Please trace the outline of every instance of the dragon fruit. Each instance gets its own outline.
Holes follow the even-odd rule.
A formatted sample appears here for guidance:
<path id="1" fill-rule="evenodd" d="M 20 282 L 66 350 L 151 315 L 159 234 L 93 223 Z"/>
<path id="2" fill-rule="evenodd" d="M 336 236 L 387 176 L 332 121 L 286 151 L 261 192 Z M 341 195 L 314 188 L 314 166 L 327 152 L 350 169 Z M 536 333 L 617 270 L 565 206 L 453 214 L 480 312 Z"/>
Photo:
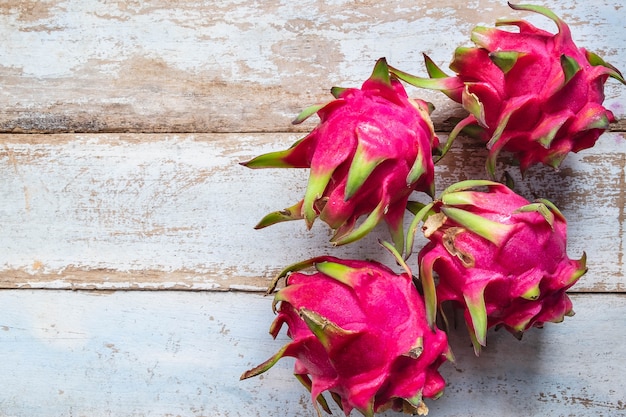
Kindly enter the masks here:
<path id="1" fill-rule="evenodd" d="M 554 21 L 558 29 L 556 34 L 542 30 L 523 20 L 498 20 L 496 26 L 515 25 L 520 31 L 514 32 L 480 26 L 473 29 L 471 39 L 478 47 L 458 47 L 450 67 L 458 76 L 449 77 L 426 56 L 426 66 L 432 79 L 424 80 L 392 68 L 391 73 L 413 85 L 442 90 L 455 101 L 461 103 L 470 114 L 454 128 L 444 149 L 448 148 L 460 131 L 485 141 L 489 150 L 486 167 L 489 174 L 494 178 L 496 159 L 501 150 L 511 151 L 518 161 L 523 174 L 531 165 L 540 163 L 557 168 L 569 152 L 576 152 L 593 146 L 599 137 L 615 119 L 612 112 L 603 107 L 604 85 L 609 76 L 626 84 L 621 73 L 597 55 L 574 45 L 568 25 L 547 8 L 531 5 L 515 5 L 508 3 L 511 8 L 539 13 Z"/>
<path id="2" fill-rule="evenodd" d="M 437 328 L 428 326 L 425 315 L 424 302 L 413 283 L 410 270 L 398 275 L 385 266 L 376 262 L 356 260 L 341 260 L 327 255 L 287 267 L 276 279 L 268 292 L 272 292 L 278 280 L 286 276 L 286 286 L 275 294 L 274 307 L 279 303 L 278 314 L 270 329 L 271 336 L 276 337 L 284 323 L 288 325 L 288 335 L 292 340 L 267 361 L 244 373 L 241 380 L 263 373 L 285 356 L 296 358 L 294 372 L 297 379 L 307 387 L 318 412 L 320 406 L 330 414 L 330 410 L 322 392 L 328 391 L 347 416 L 355 408 L 367 417 L 390 408 L 424 415 L 429 411 L 422 398 L 437 398 L 442 394 L 445 383 L 438 371 L 439 366 L 451 357 L 446 334 Z M 316 272 L 309 274 L 299 271 L 313 266 Z"/>
<path id="3" fill-rule="evenodd" d="M 408 197 L 415 190 L 434 194 L 434 170 L 431 149 L 439 145 L 429 115 L 429 104 L 421 100 L 409 98 L 400 82 L 390 75 L 386 60 L 379 59 L 371 76 L 360 88 L 334 88 L 330 91 L 337 98 L 326 105 L 314 106 L 304 110 L 293 123 L 299 123 L 317 112 L 321 122 L 312 132 L 288 149 L 259 156 L 242 164 L 250 168 L 285 167 L 310 168 L 309 182 L 303 199 L 292 207 L 266 215 L 257 225 L 257 229 L 287 220 L 304 219 L 309 229 L 317 216 L 335 231 L 331 241 L 337 245 L 349 243 L 362 238 L 383 220 L 388 224 L 394 242 L 400 251 L 404 241 L 403 220 Z M 357 226 L 357 222 L 361 216 L 367 217 Z"/>
<path id="4" fill-rule="evenodd" d="M 444 190 L 439 198 L 421 209 L 410 227 L 414 232 L 422 219 L 424 235 L 430 240 L 419 253 L 420 278 L 424 291 L 429 323 L 434 323 L 437 307 L 448 301 L 464 310 L 465 317 L 476 354 L 486 345 L 487 328 L 502 326 L 519 338 L 530 327 L 541 327 L 546 322 L 561 322 L 566 315 L 573 315 L 571 301 L 565 292 L 586 272 L 584 253 L 580 260 L 571 260 L 566 253 L 566 221 L 561 212 L 547 199 L 531 203 L 502 184 L 483 180 L 470 180 L 455 184 Z M 408 247 L 413 246 L 413 240 L 409 238 Z M 435 284 L 435 273 L 439 280 Z"/>

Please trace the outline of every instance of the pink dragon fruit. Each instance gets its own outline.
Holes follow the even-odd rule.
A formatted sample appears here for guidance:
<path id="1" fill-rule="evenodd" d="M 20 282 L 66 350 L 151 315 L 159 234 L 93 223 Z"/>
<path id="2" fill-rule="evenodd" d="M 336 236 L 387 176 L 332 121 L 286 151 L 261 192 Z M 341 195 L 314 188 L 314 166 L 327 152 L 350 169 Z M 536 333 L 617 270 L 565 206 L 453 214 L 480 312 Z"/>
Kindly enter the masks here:
<path id="1" fill-rule="evenodd" d="M 438 199 L 422 208 L 411 225 L 411 230 L 416 230 L 419 222 L 425 218 L 423 232 L 430 242 L 419 252 L 420 278 L 424 291 L 429 322 L 434 323 L 437 306 L 448 301 L 464 309 L 465 316 L 476 353 L 486 344 L 487 328 L 503 326 L 519 338 L 531 326 L 540 327 L 546 322 L 561 322 L 566 315 L 572 315 L 572 303 L 565 292 L 586 272 L 585 255 L 579 260 L 569 260 L 566 251 L 566 220 L 557 208 L 546 199 L 531 203 L 504 185 L 489 181 L 473 180 L 458 183 L 447 188 Z M 406 246 L 413 246 L 412 238 Z M 439 279 L 436 285 L 434 272 Z"/>
<path id="2" fill-rule="evenodd" d="M 620 72 L 595 54 L 575 45 L 568 26 L 551 11 L 543 7 L 531 5 L 514 5 L 509 3 L 510 8 L 540 13 L 554 21 L 558 29 L 557 35 L 541 30 L 524 20 L 499 20 L 495 26 L 513 25 L 519 28 L 518 33 L 485 27 L 475 27 L 470 38 L 479 47 L 458 47 L 450 67 L 458 76 L 450 78 L 426 56 L 426 64 L 431 80 L 426 81 L 391 68 L 393 74 L 413 85 L 443 90 L 450 98 L 462 104 L 470 114 L 454 128 L 444 149 L 448 148 L 458 133 L 462 131 L 487 143 L 489 151 L 486 167 L 491 176 L 495 176 L 496 158 L 501 150 L 511 151 L 519 161 L 522 173 L 531 165 L 541 163 L 557 168 L 569 152 L 576 152 L 593 146 L 599 137 L 615 119 L 612 113 L 601 105 L 604 99 L 604 84 L 609 76 L 626 84 Z"/>
<path id="3" fill-rule="evenodd" d="M 306 109 L 293 121 L 298 124 L 316 112 L 322 121 L 312 132 L 288 149 L 259 156 L 242 164 L 250 168 L 285 167 L 310 168 L 309 181 L 303 200 L 284 210 L 268 214 L 257 224 L 256 229 L 284 221 L 304 218 L 309 229 L 318 216 L 335 231 L 332 242 L 339 245 L 349 243 L 362 238 L 384 219 L 388 225 L 394 242 L 400 251 L 404 240 L 403 219 L 408 197 L 415 190 L 434 194 L 434 174 L 432 151 L 438 144 L 429 115 L 429 105 L 421 100 L 409 98 L 399 81 L 391 77 L 385 59 L 380 59 L 376 64 L 372 75 L 359 90 L 335 88 L 331 90 L 336 99 L 327 104 Z M 363 222 L 356 227 L 357 220 L 362 216 L 367 216 Z"/>
<path id="4" fill-rule="evenodd" d="M 272 292 L 277 280 L 286 276 L 286 286 L 275 294 L 274 309 L 279 302 L 278 314 L 270 329 L 271 336 L 276 337 L 284 323 L 288 325 L 288 336 L 293 340 L 265 362 L 244 373 L 240 379 L 252 377 L 265 372 L 284 356 L 296 358 L 294 374 L 309 390 L 318 413 L 319 405 L 330 414 L 328 405 L 322 393 L 328 390 L 347 416 L 355 408 L 367 417 L 389 408 L 422 414 L 429 412 L 422 398 L 437 398 L 442 394 L 445 383 L 438 371 L 439 366 L 451 357 L 445 333 L 435 327 L 429 327 L 426 320 L 423 300 L 416 290 L 408 266 L 406 273 L 397 274 L 380 263 L 356 260 L 342 260 L 328 256 L 322 256 L 288 267 L 276 279 L 268 292 Z M 298 271 L 313 266 L 317 271 L 309 275 Z"/>

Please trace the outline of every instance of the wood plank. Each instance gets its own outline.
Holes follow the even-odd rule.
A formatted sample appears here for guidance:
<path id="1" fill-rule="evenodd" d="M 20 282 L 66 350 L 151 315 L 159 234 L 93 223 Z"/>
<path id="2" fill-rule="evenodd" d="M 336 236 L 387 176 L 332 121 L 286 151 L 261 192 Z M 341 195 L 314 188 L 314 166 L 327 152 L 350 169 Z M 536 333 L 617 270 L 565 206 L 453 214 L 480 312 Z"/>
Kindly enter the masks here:
<path id="1" fill-rule="evenodd" d="M 49 0 L 45 2 L 8 0 L 0 4 L 0 132 L 245 132 L 297 130 L 289 122 L 302 108 L 331 98 L 328 92 L 331 85 L 359 86 L 369 75 L 376 59 L 385 55 L 394 66 L 425 76 L 421 53 L 427 53 L 440 65 L 446 67 L 456 46 L 470 45 L 469 34 L 474 25 L 492 25 L 500 17 L 524 17 L 553 32 L 555 27 L 548 19 L 529 13 L 512 12 L 502 0 L 483 0 L 468 5 L 451 0 L 430 0 L 406 3 L 340 0 L 325 5 L 312 0 L 288 3 L 275 1 L 243 2 L 237 0 L 172 2 L 165 0 L 155 0 L 148 3 Z M 570 23 L 577 44 L 600 54 L 619 69 L 626 70 L 626 33 L 623 29 L 626 13 L 622 0 L 598 2 L 577 0 L 550 6 Z M 614 129 L 624 130 L 626 89 L 614 80 L 608 82 L 606 104 L 621 121 Z M 460 112 L 440 93 L 411 90 L 415 94 L 434 102 L 438 110 L 433 116 L 440 129 L 449 116 Z"/>
<path id="2" fill-rule="evenodd" d="M 288 340 L 283 331 L 275 341 L 266 333 L 273 316 L 270 309 L 271 298 L 253 294 L 202 292 L 92 292 L 4 290 L 0 292 L 0 373 L 4 381 L 0 394 L 1 415 L 16 417 L 49 417 L 74 415 L 134 417 L 155 416 L 315 416 L 308 394 L 292 375 L 292 359 L 282 360 L 262 377 L 239 382 L 239 377 L 243 371 L 265 360 Z M 573 295 L 577 315 L 560 323 L 529 331 L 521 342 L 504 332 L 489 333 L 487 347 L 478 359 L 474 356 L 464 328 L 452 329 L 451 341 L 456 357 L 456 365 L 444 364 L 441 370 L 448 384 L 444 397 L 428 403 L 432 417 L 460 416 L 503 417 L 524 415 L 559 416 L 617 416 L 626 411 L 626 389 L 624 385 L 626 346 L 622 338 L 626 331 L 626 295 Z M 399 416 L 394 411 L 380 416 Z"/>
<path id="3" fill-rule="evenodd" d="M 288 207 L 303 197 L 307 170 L 248 170 L 237 163 L 263 152 L 285 148 L 300 136 L 293 134 L 84 134 L 59 135 L 0 135 L 0 216 L 3 220 L 0 235 L 0 288 L 117 289 L 264 290 L 268 281 L 285 266 L 324 253 L 346 257 L 378 259 L 392 266 L 394 262 L 378 245 L 376 240 L 389 238 L 382 226 L 361 242 L 334 249 L 328 242 L 330 230 L 320 221 L 308 232 L 302 222 L 291 222 L 256 231 L 252 227 L 266 213 Z M 518 191 L 530 200 L 541 197 L 553 200 L 569 219 L 569 253 L 574 259 L 586 251 L 590 270 L 573 289 L 577 291 L 624 291 L 624 255 L 625 157 L 623 133 L 606 133 L 596 147 L 568 157 L 559 173 L 544 167 L 533 167 L 524 179 L 512 168 Z M 460 140 L 438 168 L 438 190 L 461 179 L 484 178 L 484 147 Z"/>

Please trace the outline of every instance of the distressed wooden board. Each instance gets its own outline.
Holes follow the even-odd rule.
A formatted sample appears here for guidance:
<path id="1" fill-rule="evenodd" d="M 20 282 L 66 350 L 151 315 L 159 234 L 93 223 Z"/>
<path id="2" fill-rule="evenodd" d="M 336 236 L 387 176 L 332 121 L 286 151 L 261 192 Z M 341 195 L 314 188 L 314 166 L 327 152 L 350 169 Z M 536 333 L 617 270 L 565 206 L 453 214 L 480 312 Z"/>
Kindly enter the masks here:
<path id="1" fill-rule="evenodd" d="M 0 415 L 13 417 L 62 416 L 314 416 L 308 396 L 291 375 L 292 362 L 282 362 L 262 378 L 239 382 L 239 374 L 273 354 L 287 339 L 272 341 L 266 332 L 273 317 L 269 298 L 244 291 L 262 292 L 272 276 L 286 265 L 321 253 L 394 262 L 376 243 L 388 235 L 382 227 L 366 239 L 344 248 L 331 248 L 328 228 L 319 222 L 308 232 L 299 221 L 254 232 L 252 226 L 267 212 L 285 207 L 301 198 L 306 182 L 306 170 L 248 170 L 236 164 L 257 154 L 286 147 L 316 122 L 293 126 L 289 122 L 304 106 L 329 99 L 331 85 L 358 86 L 368 77 L 375 60 L 383 55 L 397 67 L 423 76 L 422 51 L 445 67 L 457 45 L 469 45 L 469 31 L 477 24 L 491 25 L 498 17 L 524 17 L 553 32 L 553 24 L 543 17 L 508 10 L 504 1 L 480 0 L 467 5 L 450 0 L 413 2 L 333 1 L 137 1 L 0 0 L 0 132 L 80 132 L 108 134 L 0 134 L 0 331 Z M 572 290 L 577 316 L 529 333 L 521 343 L 505 333 L 489 333 L 489 345 L 480 358 L 474 358 L 463 328 L 451 333 L 458 366 L 445 365 L 442 370 L 449 384 L 445 397 L 428 405 L 436 416 L 615 416 L 626 413 L 623 363 L 626 304 L 625 291 L 624 245 L 626 89 L 611 79 L 606 86 L 606 105 L 620 119 L 594 148 L 569 157 L 560 173 L 537 167 L 523 181 L 516 172 L 517 190 L 528 198 L 550 197 L 570 220 L 569 253 L 574 258 L 586 250 L 590 270 Z M 626 71 L 626 10 L 621 1 L 576 1 L 550 6 L 570 24 L 576 41 Z M 484 149 L 462 140 L 438 168 L 438 190 L 460 179 L 483 178 Z M 462 113 L 440 94 L 410 89 L 438 106 L 433 116 L 438 129 L 449 130 L 448 117 Z M 110 292 L 119 289 L 160 290 Z M 59 289 L 94 289 L 73 292 Z"/>
<path id="2" fill-rule="evenodd" d="M 314 417 L 315 413 L 305 390 L 292 376 L 292 359 L 283 360 L 261 377 L 240 382 L 239 377 L 244 371 L 268 358 L 288 340 L 283 331 L 275 341 L 266 333 L 273 316 L 270 309 L 271 298 L 258 295 L 210 292 L 92 292 L 4 290 L 0 292 L 0 372 L 3 382 L 0 392 L 0 414 L 13 417 L 109 416 L 128 417 L 161 416 L 275 416 Z M 521 342 L 504 332 L 488 333 L 488 346 L 479 358 L 475 358 L 464 328 L 452 329 L 451 342 L 457 361 L 456 366 L 445 364 L 440 368 L 448 384 L 444 397 L 428 403 L 431 416 L 505 417 L 518 415 L 613 417 L 626 412 L 626 388 L 624 384 L 626 347 L 622 340 L 626 330 L 626 297 L 622 295 L 573 295 L 577 315 L 562 323 L 531 330 Z M 402 414 L 388 412 L 381 415 L 390 417 Z"/>
<path id="3" fill-rule="evenodd" d="M 294 134 L 126 134 L 0 135 L 0 248 L 0 286 L 6 288 L 141 289 L 165 289 L 264 290 L 269 279 L 287 265 L 324 253 L 353 258 L 375 258 L 393 266 L 393 260 L 376 244 L 378 239 L 389 239 L 383 227 L 365 239 L 345 247 L 333 248 L 328 242 L 330 230 L 320 221 L 308 232 L 302 222 L 283 223 L 256 232 L 252 227 L 266 213 L 288 207 L 303 197 L 307 170 L 250 170 L 237 164 L 259 153 L 285 148 L 299 137 Z M 573 289 L 577 291 L 624 291 L 624 240 L 625 172 L 624 133 L 606 133 L 596 147 L 568 157 L 559 173 L 544 167 L 533 167 L 523 181 L 513 167 L 519 193 L 532 200 L 540 196 L 554 201 L 569 219 L 569 254 L 574 258 L 587 251 L 589 271 Z M 453 182 L 471 178 L 486 178 L 483 167 L 485 152 L 482 146 L 460 140 L 438 168 L 438 191 Z"/>
<path id="4" fill-rule="evenodd" d="M 428 53 L 439 65 L 447 66 L 457 45 L 470 45 L 469 33 L 476 24 L 491 25 L 501 17 L 524 17 L 553 32 L 554 23 L 536 14 L 514 12 L 501 0 L 480 0 L 468 4 L 450 0 L 429 0 L 417 2 L 340 1 L 258 2 L 233 0 L 172 2 L 167 0 L 110 2 L 93 0 L 79 1 L 55 0 L 40 1 L 4 0 L 0 4 L 0 132 L 225 132 L 282 131 L 295 129 L 288 123 L 303 107 L 330 99 L 328 92 L 331 85 L 358 86 L 368 77 L 375 60 L 384 55 L 396 67 L 425 76 L 421 53 Z M 622 0 L 593 1 L 577 0 L 564 3 L 549 2 L 553 10 L 569 22 L 577 44 L 601 54 L 616 67 L 626 70 L 626 33 L 623 29 L 626 13 Z M 608 82 L 606 105 L 622 120 L 625 114 L 626 89 L 614 80 Z M 458 114 L 458 107 L 452 105 L 440 94 L 420 90 L 419 95 L 434 102 L 438 110 L 433 116 L 439 127 L 452 114 Z M 614 128 L 624 130 L 623 121 Z"/>

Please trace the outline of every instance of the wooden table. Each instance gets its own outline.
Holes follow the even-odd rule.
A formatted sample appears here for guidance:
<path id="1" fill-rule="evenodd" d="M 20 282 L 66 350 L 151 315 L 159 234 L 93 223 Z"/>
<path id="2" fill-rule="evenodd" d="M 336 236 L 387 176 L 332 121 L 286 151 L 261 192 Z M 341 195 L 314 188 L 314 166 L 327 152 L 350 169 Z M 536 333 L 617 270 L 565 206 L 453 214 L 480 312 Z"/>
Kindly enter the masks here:
<path id="1" fill-rule="evenodd" d="M 553 24 L 541 16 L 511 11 L 503 1 L 485 0 L 463 4 L 449 0 L 412 2 L 338 1 L 321 2 L 235 1 L 6 1 L 0 3 L 0 414 L 13 417 L 56 416 L 315 416 L 306 391 L 292 378 L 292 362 L 284 360 L 261 378 L 239 382 L 239 374 L 274 353 L 287 339 L 272 340 L 267 331 L 272 318 L 271 298 L 261 295 L 272 276 L 287 264 L 325 253 L 343 257 L 372 258 L 391 264 L 375 242 L 388 236 L 383 228 L 355 244 L 335 249 L 328 244 L 329 231 L 321 222 L 308 232 L 300 221 L 256 231 L 251 228 L 265 213 L 291 205 L 303 195 L 307 173 L 303 170 L 248 170 L 237 163 L 263 152 L 282 149 L 314 127 L 316 119 L 294 127 L 289 121 L 305 106 L 330 99 L 330 86 L 361 86 L 379 56 L 405 71 L 425 75 L 422 52 L 446 68 L 456 45 L 469 45 L 469 31 L 477 24 L 492 25 L 498 17 L 524 17 L 553 32 Z M 450 332 L 458 364 L 441 367 L 449 385 L 443 398 L 428 403 L 432 416 L 616 416 L 626 414 L 626 295 L 624 253 L 626 137 L 626 88 L 614 80 L 607 81 L 605 104 L 619 119 L 592 149 L 568 156 L 559 172 L 534 166 L 523 179 L 513 170 L 518 192 L 529 198 L 546 197 L 558 205 L 569 220 L 569 254 L 576 259 L 586 250 L 590 270 L 570 292 L 577 316 L 527 333 L 521 343 L 505 332 L 490 333 L 486 350 L 476 359 L 462 327 Z M 576 41 L 626 71 L 626 8 L 621 0 L 594 1 L 572 0 L 551 7 L 570 24 Z M 438 168 L 438 190 L 463 178 L 484 178 L 484 147 L 462 138 Z M 411 94 L 432 101 L 437 108 L 433 116 L 441 140 L 451 130 L 446 118 L 464 113 L 439 93 L 410 89 Z"/>

